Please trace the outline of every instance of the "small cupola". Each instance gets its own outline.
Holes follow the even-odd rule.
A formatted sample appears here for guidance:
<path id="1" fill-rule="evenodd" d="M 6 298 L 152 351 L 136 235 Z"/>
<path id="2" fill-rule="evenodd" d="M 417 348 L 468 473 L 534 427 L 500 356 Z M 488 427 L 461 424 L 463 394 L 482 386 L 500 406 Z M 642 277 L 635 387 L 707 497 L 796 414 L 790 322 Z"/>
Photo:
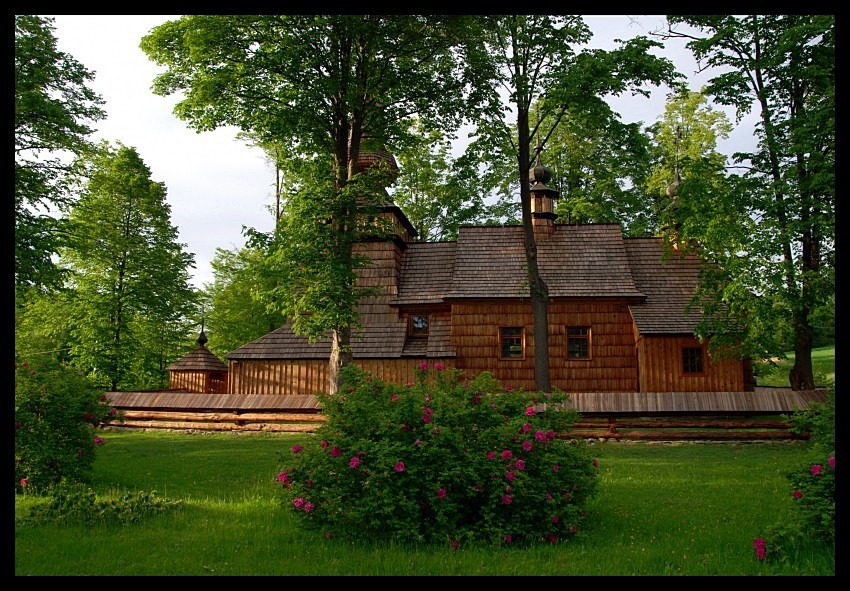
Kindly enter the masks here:
<path id="1" fill-rule="evenodd" d="M 546 239 L 554 230 L 554 225 L 557 215 L 554 211 L 554 200 L 560 197 L 560 192 L 547 186 L 552 177 L 551 169 L 542 164 L 540 155 L 542 148 L 539 143 L 536 150 L 535 164 L 529 171 L 532 223 L 535 235 Z"/>

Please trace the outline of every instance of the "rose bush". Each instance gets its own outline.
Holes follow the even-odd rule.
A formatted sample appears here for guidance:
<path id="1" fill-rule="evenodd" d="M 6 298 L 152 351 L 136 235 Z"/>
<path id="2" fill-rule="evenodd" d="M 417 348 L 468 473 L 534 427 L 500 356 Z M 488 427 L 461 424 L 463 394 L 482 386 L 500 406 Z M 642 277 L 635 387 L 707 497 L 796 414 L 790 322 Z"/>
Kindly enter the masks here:
<path id="1" fill-rule="evenodd" d="M 571 428 L 578 414 L 562 405 L 568 395 L 556 391 L 550 395 L 505 389 L 489 372 L 469 378 L 460 371 L 421 364 L 416 382 L 405 386 L 390 383 L 350 365 L 345 372 L 345 385 L 336 396 L 319 395 L 327 421 L 315 432 L 315 439 L 297 450 L 291 448 L 281 453 L 281 470 L 277 479 L 285 506 L 322 535 L 385 538 L 408 542 L 443 542 L 452 546 L 477 541 L 492 543 L 560 542 L 580 533 L 587 501 L 596 493 L 599 469 L 585 441 L 558 437 Z"/>

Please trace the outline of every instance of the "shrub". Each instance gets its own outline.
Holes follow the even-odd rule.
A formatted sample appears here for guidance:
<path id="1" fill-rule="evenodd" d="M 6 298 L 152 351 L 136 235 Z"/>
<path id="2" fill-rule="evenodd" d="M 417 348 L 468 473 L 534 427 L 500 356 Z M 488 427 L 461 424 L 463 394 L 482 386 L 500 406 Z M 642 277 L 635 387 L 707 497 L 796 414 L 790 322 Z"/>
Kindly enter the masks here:
<path id="1" fill-rule="evenodd" d="M 169 500 L 159 497 L 156 491 L 139 491 L 135 493 L 126 493 L 114 500 L 98 499 L 93 490 L 80 482 L 70 482 L 63 479 L 46 490 L 48 502 L 33 506 L 27 516 L 16 518 L 16 524 L 27 525 L 48 523 L 62 525 L 125 524 L 136 523 L 146 516 L 164 512 L 169 509 L 182 509 L 182 500 Z"/>
<path id="2" fill-rule="evenodd" d="M 105 441 L 97 433 L 97 429 L 105 419 L 120 418 L 116 410 L 111 408 L 102 392 L 98 390 L 81 374 L 53 360 L 46 359 L 35 363 L 16 363 L 15 386 L 15 483 L 16 491 L 40 492 L 63 479 L 80 482 L 90 482 L 96 447 Z"/>
<path id="3" fill-rule="evenodd" d="M 835 448 L 834 385 L 828 389 L 826 403 L 812 403 L 809 408 L 798 410 L 786 418 L 790 422 L 795 433 L 809 433 L 811 445 L 807 460 L 790 470 L 786 476 L 789 482 L 789 493 L 793 498 L 792 506 L 786 518 L 773 525 L 766 536 L 757 538 L 755 542 L 756 556 L 759 560 L 783 561 L 786 557 L 789 548 L 805 539 L 830 544 L 835 542 Z"/>
<path id="4" fill-rule="evenodd" d="M 560 404 L 568 398 L 562 391 L 547 395 L 505 389 L 489 372 L 470 379 L 459 371 L 421 364 L 415 383 L 404 386 L 388 383 L 351 365 L 344 372 L 345 385 L 336 396 L 319 395 L 327 420 L 304 447 L 297 445 L 281 455 L 282 471 L 278 477 L 285 505 L 304 521 L 306 526 L 330 535 L 364 536 L 408 542 L 444 542 L 456 547 L 461 543 L 480 541 L 496 544 L 561 541 L 579 533 L 587 501 L 596 493 L 598 467 L 586 443 L 556 437 L 571 428 L 578 414 Z"/>

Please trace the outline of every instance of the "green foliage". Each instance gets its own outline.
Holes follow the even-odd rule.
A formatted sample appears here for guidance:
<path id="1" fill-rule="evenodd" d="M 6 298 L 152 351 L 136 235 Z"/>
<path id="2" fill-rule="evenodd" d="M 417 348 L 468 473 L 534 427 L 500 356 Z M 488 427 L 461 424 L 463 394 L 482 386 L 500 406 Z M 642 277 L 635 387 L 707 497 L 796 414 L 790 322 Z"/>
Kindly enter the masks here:
<path id="1" fill-rule="evenodd" d="M 792 415 L 784 418 L 790 422 L 795 433 L 809 433 L 812 444 L 808 458 L 788 472 L 786 476 L 794 503 L 785 518 L 770 527 L 767 534 L 755 541 L 756 557 L 760 560 L 783 561 L 787 559 L 790 548 L 807 540 L 832 545 L 835 541 L 835 391 L 833 385 L 828 391 L 828 400 L 824 403 L 814 403 L 808 408 L 795 411 Z"/>
<path id="2" fill-rule="evenodd" d="M 105 397 L 85 376 L 44 356 L 33 363 L 24 361 L 16 364 L 15 371 L 15 490 L 39 493 L 63 479 L 87 483 L 91 477 L 96 447 L 103 444 L 103 438 L 96 433 L 103 420 L 121 418 L 115 409 L 110 407 Z"/>
<path id="3" fill-rule="evenodd" d="M 323 413 L 328 417 L 311 441 L 282 455 L 281 488 L 284 506 L 301 519 L 306 527 L 329 535 L 356 538 L 364 536 L 407 542 L 448 543 L 453 547 L 477 541 L 498 545 L 565 541 L 580 533 L 587 503 L 597 491 L 597 467 L 585 442 L 558 439 L 554 435 L 570 429 L 578 414 L 561 406 L 568 396 L 558 391 L 550 395 L 505 390 L 488 372 L 469 380 L 461 371 L 421 364 L 416 382 L 403 386 L 387 383 L 353 366 L 346 369 L 344 386 L 336 396 L 321 395 Z"/>
<path id="4" fill-rule="evenodd" d="M 139 522 L 147 516 L 182 507 L 182 501 L 164 499 L 158 496 L 156 491 L 139 491 L 135 493 L 128 492 L 115 499 L 98 498 L 92 488 L 78 482 L 69 482 L 64 479 L 46 491 L 47 502 L 34 505 L 26 516 L 16 517 L 16 525 L 37 525 L 49 523 L 63 525 L 92 525 L 100 523 L 125 525 Z"/>
<path id="5" fill-rule="evenodd" d="M 697 60 L 719 71 L 702 90 L 718 104 L 736 107 L 738 119 L 754 110 L 757 145 L 753 152 L 733 154 L 733 163 L 741 165 L 742 174 L 729 176 L 726 190 L 707 196 L 695 191 L 696 198 L 711 206 L 689 222 L 689 237 L 699 240 L 703 257 L 715 263 L 717 274 L 705 284 L 706 293 L 733 316 L 745 321 L 744 334 L 729 330 L 730 340 L 741 339 L 752 357 L 779 355 L 783 351 L 790 331 L 797 354 L 791 380 L 795 388 L 813 387 L 810 357 L 813 340 L 812 320 L 815 311 L 828 304 L 835 291 L 835 15 L 676 15 L 668 17 L 671 37 L 684 39 Z M 777 325 L 782 329 L 781 339 L 774 338 Z M 674 30 L 677 25 L 687 27 L 682 34 Z"/>
<path id="6" fill-rule="evenodd" d="M 185 252 L 170 218 L 170 208 L 163 183 L 151 180 L 150 171 L 134 148 L 103 143 L 96 152 L 81 161 L 87 166 L 89 177 L 78 202 L 71 211 L 68 222 L 74 238 L 62 252 L 62 261 L 70 268 L 73 287 L 71 313 L 65 321 L 72 327 L 71 355 L 73 364 L 90 375 L 101 385 L 112 390 L 148 389 L 167 386 L 166 367 L 190 347 L 188 319 L 197 299 L 189 284 L 189 268 L 194 265 L 194 255 Z"/>
<path id="7" fill-rule="evenodd" d="M 55 206 L 62 207 L 68 203 L 67 180 L 74 172 L 73 166 L 62 156 L 83 154 L 88 147 L 88 137 L 93 131 L 87 124 L 104 118 L 103 99 L 87 86 L 95 75 L 68 54 L 58 51 L 56 38 L 53 34 L 53 19 L 31 15 L 15 15 L 15 78 L 14 82 L 15 102 L 15 264 L 14 268 L 16 288 L 32 287 L 50 289 L 61 285 L 62 273 L 52 258 L 62 245 L 62 219 L 48 212 Z"/>

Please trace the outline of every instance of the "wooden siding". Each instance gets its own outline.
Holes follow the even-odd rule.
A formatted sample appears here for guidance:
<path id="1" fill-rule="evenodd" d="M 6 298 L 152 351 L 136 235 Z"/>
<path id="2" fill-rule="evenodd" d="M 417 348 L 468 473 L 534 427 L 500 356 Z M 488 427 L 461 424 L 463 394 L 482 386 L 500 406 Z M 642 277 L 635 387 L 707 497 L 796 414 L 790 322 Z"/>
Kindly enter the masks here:
<path id="1" fill-rule="evenodd" d="M 210 393 L 227 393 L 227 369 L 223 371 L 218 371 L 214 372 L 206 371 L 178 371 L 172 370 L 170 373 L 170 389 L 178 389 L 187 390 L 191 392 Z"/>
<path id="2" fill-rule="evenodd" d="M 705 372 L 701 375 L 684 375 L 682 367 L 682 357 L 681 348 L 686 347 L 701 347 L 699 341 L 695 337 L 679 336 L 646 336 L 638 340 L 637 346 L 640 363 L 639 371 L 640 391 L 645 392 L 665 391 L 670 392 L 705 392 L 709 391 L 726 392 L 745 391 L 744 368 L 741 361 L 727 358 L 723 359 L 711 360 L 708 354 L 706 343 Z"/>
<path id="3" fill-rule="evenodd" d="M 636 391 L 638 387 L 637 360 L 634 347 L 631 316 L 625 303 L 607 302 L 555 302 L 550 302 L 549 315 L 550 378 L 552 386 L 567 391 Z M 533 319 L 529 301 L 501 301 L 480 301 L 456 303 L 452 306 L 452 336 L 457 350 L 457 367 L 476 373 L 487 370 L 509 387 L 534 390 L 534 356 Z M 526 347 L 524 359 L 499 360 L 499 326 L 525 327 L 526 333 Z M 592 331 L 591 359 L 571 360 L 566 357 L 566 326 L 590 326 Z"/>
<path id="4" fill-rule="evenodd" d="M 289 395 L 294 396 L 312 395 L 320 391 L 327 391 L 328 360 L 298 359 L 294 360 L 271 360 L 241 361 L 232 365 L 230 373 L 231 379 L 231 394 Z M 432 364 L 439 362 L 446 368 L 455 367 L 455 360 L 450 358 L 410 358 L 399 359 L 383 359 L 371 358 L 354 360 L 355 365 L 386 381 L 401 384 L 406 384 L 415 380 L 416 370 L 423 361 Z"/>
<path id="5" fill-rule="evenodd" d="M 293 360 L 242 360 L 232 362 L 229 370 L 230 394 L 291 395 L 307 395 L 327 390 L 328 382 L 328 361 L 324 359 L 295 359 Z"/>

